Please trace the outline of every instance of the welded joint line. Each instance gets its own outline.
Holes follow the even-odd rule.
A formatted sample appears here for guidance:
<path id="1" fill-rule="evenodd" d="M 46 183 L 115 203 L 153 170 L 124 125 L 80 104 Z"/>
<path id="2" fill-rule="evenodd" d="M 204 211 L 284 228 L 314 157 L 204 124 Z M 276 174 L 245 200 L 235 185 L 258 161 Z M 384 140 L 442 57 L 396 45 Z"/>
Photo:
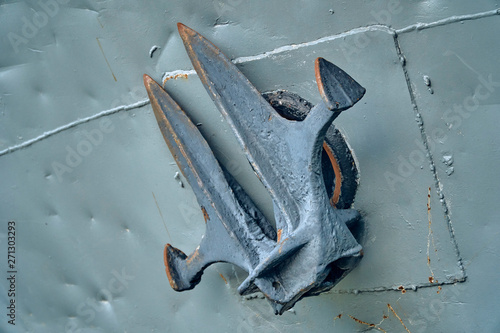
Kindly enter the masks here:
<path id="1" fill-rule="evenodd" d="M 400 29 L 395 29 L 389 26 L 381 24 L 376 24 L 352 29 L 338 34 L 322 37 L 313 41 L 282 46 L 270 51 L 264 52 L 256 55 L 240 57 L 233 59 L 233 63 L 238 64 L 265 59 L 279 54 L 332 41 L 361 33 L 380 31 L 394 36 L 395 35 L 402 34 L 418 30 L 423 30 L 436 27 L 455 23 L 470 20 L 475 20 L 496 15 L 500 15 L 500 8 L 493 10 L 472 14 L 454 16 L 428 23 L 416 23 Z M 162 82 L 168 81 L 169 78 L 175 77 L 181 75 L 196 75 L 195 70 L 175 70 L 173 71 L 165 72 L 162 79 Z"/>
<path id="2" fill-rule="evenodd" d="M 296 50 L 307 47 L 313 46 L 327 42 L 328 42 L 362 33 L 377 31 L 381 31 L 392 35 L 396 34 L 397 31 L 385 25 L 381 25 L 377 24 L 364 27 L 358 27 L 342 33 L 323 37 L 312 41 L 297 44 L 285 45 L 272 50 L 261 53 L 257 55 L 238 57 L 231 61 L 235 64 L 241 64 L 265 59 L 279 54 Z M 163 73 L 162 82 L 165 82 L 172 78 L 182 76 L 197 75 L 196 70 L 175 70 Z"/>
<path id="3" fill-rule="evenodd" d="M 88 117 L 77 119 L 77 120 L 56 128 L 52 130 L 44 132 L 44 133 L 32 139 L 23 142 L 17 145 L 12 146 L 4 150 L 0 151 L 0 156 L 10 153 L 20 149 L 28 147 L 37 142 L 41 141 L 66 130 L 87 122 L 122 111 L 127 111 L 144 106 L 150 103 L 149 99 L 144 99 L 146 100 L 139 101 L 132 104 L 119 106 L 118 107 L 102 111 L 98 113 Z"/>
<path id="4" fill-rule="evenodd" d="M 409 74 L 406 65 L 406 61 L 402 60 L 401 64 L 403 72 L 409 93 L 411 102 L 419 127 L 422 143 L 425 148 L 431 171 L 433 175 L 437 192 L 445 214 L 445 217 L 448 229 L 455 251 L 463 280 L 457 282 L 464 282 L 467 277 L 457 239 L 456 238 L 450 214 L 449 205 L 446 197 L 443 191 L 443 186 L 440 181 L 436 166 L 435 166 L 433 154 L 430 150 L 426 132 L 425 129 L 425 122 L 424 122 L 417 103 L 415 94 Z M 404 53 L 402 52 L 397 35 L 394 35 L 394 42 L 397 54 L 399 59 L 405 59 Z"/>
<path id="5" fill-rule="evenodd" d="M 474 20 L 492 16 L 496 15 L 500 15 L 500 7 L 499 9 L 489 10 L 491 11 L 482 12 L 474 14 L 461 15 L 453 16 L 443 19 L 429 23 L 417 23 L 406 27 L 395 31 L 399 34 L 410 32 L 416 30 L 422 30 L 450 24 L 470 20 Z"/>
<path id="6" fill-rule="evenodd" d="M 345 32 L 320 38 L 313 41 L 283 46 L 276 48 L 276 49 L 253 56 L 239 57 L 232 61 L 237 64 L 264 59 L 278 54 L 335 40 L 360 33 L 375 31 L 385 32 L 393 36 L 417 30 L 422 30 L 468 20 L 472 20 L 479 19 L 495 15 L 500 15 L 500 8 L 494 10 L 467 15 L 455 16 L 429 23 L 417 23 L 401 29 L 395 29 L 385 25 L 379 24 L 355 28 Z M 41 140 L 83 123 L 124 110 L 129 110 L 143 106 L 150 102 L 145 100 L 128 105 L 118 107 L 113 109 L 102 111 L 92 116 L 74 121 L 50 131 L 45 132 L 41 135 L 17 145 L 12 146 L 4 150 L 0 151 L 0 156 L 4 155 L 29 146 Z M 194 75 L 197 73 L 193 70 L 176 70 L 164 73 L 162 80 L 163 83 L 170 78 L 182 75 Z"/>
<path id="7" fill-rule="evenodd" d="M 450 281 L 426 283 L 422 283 L 414 285 L 410 284 L 406 285 L 402 285 L 391 287 L 378 287 L 362 289 L 335 290 L 330 291 L 330 293 L 337 294 L 355 294 L 355 295 L 363 293 L 376 293 L 383 292 L 396 291 L 401 293 L 402 290 L 409 291 L 416 291 L 419 289 L 437 287 L 447 286 L 465 282 L 467 279 L 466 275 L 458 278 L 456 278 Z"/>
<path id="8" fill-rule="evenodd" d="M 298 44 L 294 44 L 282 46 L 270 51 L 265 52 L 257 55 L 252 56 L 240 57 L 233 60 L 233 63 L 237 64 L 260 60 L 279 54 L 307 47 L 309 47 L 343 38 L 350 36 L 356 35 L 360 33 L 372 32 L 377 31 L 384 32 L 392 35 L 396 33 L 396 31 L 388 26 L 379 24 L 375 24 L 364 27 L 355 28 L 345 32 L 333 35 L 322 37 L 318 39 L 311 41 Z"/>

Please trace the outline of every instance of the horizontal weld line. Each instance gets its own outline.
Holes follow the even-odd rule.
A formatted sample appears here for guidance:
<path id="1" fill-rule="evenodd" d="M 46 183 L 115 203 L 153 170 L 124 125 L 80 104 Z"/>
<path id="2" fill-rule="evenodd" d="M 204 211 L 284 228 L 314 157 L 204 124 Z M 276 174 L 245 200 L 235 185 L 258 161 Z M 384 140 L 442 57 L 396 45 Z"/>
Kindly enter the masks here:
<path id="1" fill-rule="evenodd" d="M 417 291 L 418 289 L 436 287 L 448 285 L 453 285 L 457 283 L 462 283 L 466 282 L 467 278 L 466 276 L 462 276 L 464 277 L 457 278 L 451 281 L 440 282 L 434 283 L 424 283 L 416 285 L 401 285 L 393 287 L 378 287 L 366 289 L 361 289 L 339 290 L 333 290 L 332 293 L 335 294 L 351 294 L 372 293 L 394 291 L 402 292 L 400 288 L 402 286 L 407 292 L 412 291 Z"/>
<path id="2" fill-rule="evenodd" d="M 406 33 L 416 30 L 422 30 L 462 21 L 478 19 L 500 14 L 500 9 L 496 9 L 489 11 L 473 14 L 457 16 L 453 16 L 433 22 L 427 23 L 417 23 L 401 29 L 395 29 L 385 25 L 379 24 L 363 27 L 359 27 L 339 34 L 323 37 L 313 41 L 296 44 L 282 46 L 270 51 L 265 52 L 257 55 L 234 58 L 233 63 L 237 64 L 260 60 L 282 53 L 295 50 L 306 47 L 312 46 L 365 32 L 378 31 L 386 32 L 391 35 Z M 197 73 L 193 70 L 174 70 L 164 74 L 163 79 L 173 77 L 180 74 L 185 75 L 194 75 Z"/>
<path id="3" fill-rule="evenodd" d="M 49 131 L 45 132 L 39 136 L 32 139 L 26 141 L 20 144 L 12 146 L 4 150 L 0 151 L 0 156 L 5 155 L 26 147 L 30 146 L 35 143 L 43 140 L 54 135 L 66 130 L 87 122 L 122 111 L 126 111 L 144 106 L 151 102 L 147 99 L 128 105 L 124 105 L 111 109 L 102 111 L 98 113 L 88 117 L 79 119 L 75 121 Z"/>
<path id="4" fill-rule="evenodd" d="M 383 25 L 372 25 L 372 26 L 356 28 L 339 34 L 322 37 L 316 40 L 302 43 L 282 46 L 270 51 L 255 55 L 239 57 L 232 60 L 233 64 L 238 64 L 265 59 L 271 56 L 286 52 L 300 49 L 343 38 L 349 36 L 355 35 L 359 33 L 374 31 L 382 31 L 391 34 L 396 34 L 395 30 Z M 195 75 L 197 74 L 195 70 L 175 70 L 173 71 L 165 72 L 163 76 L 163 83 L 166 79 L 174 77 L 177 75 Z"/>
<path id="5" fill-rule="evenodd" d="M 390 34 L 394 34 L 396 32 L 394 30 L 384 25 L 370 25 L 372 26 L 362 27 L 356 28 L 339 34 L 323 37 L 313 41 L 298 44 L 286 45 L 275 49 L 271 51 L 265 52 L 254 56 L 240 57 L 233 60 L 234 64 L 244 63 L 252 61 L 259 60 L 281 53 L 299 49 L 301 48 L 308 47 L 335 40 L 360 33 L 366 32 L 377 31 L 382 31 Z"/>
<path id="6" fill-rule="evenodd" d="M 396 30 L 396 33 L 401 34 L 399 33 L 404 33 L 416 30 L 421 30 L 449 24 L 468 20 L 472 20 L 479 19 L 496 15 L 500 15 L 500 9 L 497 9 L 489 11 L 473 14 L 453 16 L 444 19 L 429 23 L 417 23 L 401 29 Z"/>
<path id="7" fill-rule="evenodd" d="M 394 29 L 385 25 L 374 25 L 366 27 L 359 27 L 339 34 L 323 37 L 313 41 L 297 44 L 283 46 L 267 52 L 252 56 L 240 57 L 233 60 L 234 64 L 244 63 L 264 59 L 274 55 L 335 40 L 360 33 L 374 31 L 381 31 L 392 35 L 406 33 L 415 30 L 421 30 L 431 28 L 461 21 L 478 19 L 500 14 L 500 9 L 493 10 L 474 14 L 455 16 L 429 23 L 417 23 L 401 29 Z M 45 132 L 41 135 L 17 145 L 12 146 L 4 150 L 0 151 L 0 156 L 4 155 L 29 146 L 37 142 L 68 129 L 89 121 L 121 111 L 140 107 L 148 104 L 149 100 L 144 100 L 128 105 L 122 106 L 112 109 L 102 111 L 92 116 L 74 121 L 50 131 Z M 164 73 L 162 83 L 167 78 L 177 75 L 193 75 L 197 73 L 193 70 L 176 70 Z"/>

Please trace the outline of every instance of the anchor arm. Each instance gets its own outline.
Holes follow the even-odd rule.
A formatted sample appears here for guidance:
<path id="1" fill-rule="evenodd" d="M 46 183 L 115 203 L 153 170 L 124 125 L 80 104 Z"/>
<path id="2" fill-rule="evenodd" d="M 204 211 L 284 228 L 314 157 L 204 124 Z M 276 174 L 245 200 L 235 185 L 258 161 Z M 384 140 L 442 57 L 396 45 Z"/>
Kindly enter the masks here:
<path id="1" fill-rule="evenodd" d="M 166 91 L 145 74 L 144 81 L 158 124 L 166 142 L 180 169 L 190 184 L 201 207 L 207 224 L 206 233 L 198 249 L 189 256 L 167 244 L 164 255 L 167 274 L 172 287 L 176 290 L 192 289 L 198 282 L 203 270 L 213 262 L 223 261 L 235 264 L 249 271 L 258 264 L 262 256 L 274 246 L 275 233 L 272 227 L 232 177 L 220 167 L 208 145 L 197 128 Z"/>
<path id="2" fill-rule="evenodd" d="M 178 28 L 188 54 L 198 75 L 210 96 L 233 130 L 249 161 L 258 177 L 267 189 L 280 212 L 280 220 L 285 225 L 277 225 L 278 229 L 293 229 L 295 217 L 299 214 L 298 208 L 295 204 L 293 197 L 289 192 L 288 184 L 282 180 L 282 173 L 279 166 L 283 157 L 280 148 L 282 146 L 281 137 L 274 132 L 276 127 L 286 128 L 287 120 L 281 117 L 261 95 L 260 93 L 228 58 L 213 44 L 195 31 L 179 23 Z"/>

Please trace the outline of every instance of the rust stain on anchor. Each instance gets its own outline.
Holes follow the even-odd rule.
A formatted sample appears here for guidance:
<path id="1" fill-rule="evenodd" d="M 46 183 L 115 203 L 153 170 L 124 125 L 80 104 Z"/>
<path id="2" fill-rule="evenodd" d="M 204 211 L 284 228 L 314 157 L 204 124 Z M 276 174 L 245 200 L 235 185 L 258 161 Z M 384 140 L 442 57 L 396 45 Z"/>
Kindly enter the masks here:
<path id="1" fill-rule="evenodd" d="M 335 185 L 333 194 L 330 200 L 331 205 L 335 208 L 338 203 L 340 198 L 341 190 L 342 179 L 342 175 L 339 164 L 338 163 L 331 148 L 328 146 L 326 142 L 323 143 L 323 148 L 326 152 L 329 158 L 333 168 L 335 176 Z"/>
<path id="2" fill-rule="evenodd" d="M 208 213 L 204 206 L 201 206 L 201 208 L 205 222 L 206 224 L 210 219 L 210 218 Z"/>

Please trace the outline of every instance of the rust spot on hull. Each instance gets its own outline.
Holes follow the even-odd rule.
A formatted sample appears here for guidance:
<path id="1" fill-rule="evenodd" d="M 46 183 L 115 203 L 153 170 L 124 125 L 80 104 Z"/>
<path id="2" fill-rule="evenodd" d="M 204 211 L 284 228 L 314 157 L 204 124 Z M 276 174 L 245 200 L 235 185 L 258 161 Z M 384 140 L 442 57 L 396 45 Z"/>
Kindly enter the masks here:
<path id="1" fill-rule="evenodd" d="M 223 275 L 224 274 L 220 273 L 219 274 L 225 283 L 227 285 L 228 285 L 228 281 L 227 280 Z"/>
<path id="2" fill-rule="evenodd" d="M 176 79 L 180 78 L 188 80 L 188 74 L 179 73 L 179 74 L 174 75 L 166 77 L 163 81 L 163 85 L 168 81 L 172 79 L 176 80 Z"/>

